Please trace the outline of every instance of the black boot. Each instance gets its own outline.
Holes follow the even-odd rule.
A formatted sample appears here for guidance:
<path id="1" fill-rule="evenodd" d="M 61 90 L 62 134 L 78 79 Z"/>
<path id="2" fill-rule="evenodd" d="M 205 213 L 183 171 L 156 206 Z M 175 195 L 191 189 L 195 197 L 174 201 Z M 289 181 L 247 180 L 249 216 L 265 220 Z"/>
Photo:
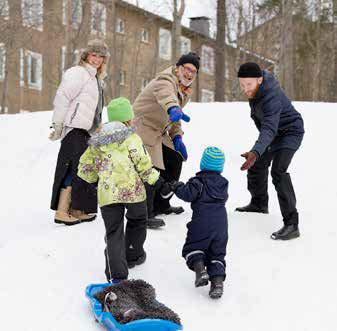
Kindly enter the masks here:
<path id="1" fill-rule="evenodd" d="M 240 207 L 238 207 L 234 210 L 241 212 L 252 212 L 268 214 L 268 207 L 260 207 L 255 205 L 251 203 L 246 206 Z"/>
<path id="2" fill-rule="evenodd" d="M 204 263 L 202 260 L 197 260 L 199 261 L 194 262 L 193 267 L 194 270 L 196 275 L 195 283 L 195 287 L 206 286 L 208 283 L 209 277 L 205 268 Z"/>
<path id="3" fill-rule="evenodd" d="M 175 207 L 171 206 L 170 207 L 164 210 L 160 210 L 154 211 L 155 216 L 162 214 L 164 214 L 168 215 L 173 213 L 174 214 L 180 214 L 184 212 L 184 208 L 180 206 L 179 207 Z"/>
<path id="4" fill-rule="evenodd" d="M 136 266 L 136 265 L 140 265 L 144 263 L 146 259 L 146 252 L 143 252 L 145 253 L 136 259 L 130 260 L 127 261 L 128 268 L 130 269 Z"/>
<path id="5" fill-rule="evenodd" d="M 299 233 L 298 225 L 291 224 L 289 225 L 284 225 L 279 231 L 275 232 L 271 235 L 271 239 L 276 240 L 287 240 L 296 238 L 300 236 L 300 231 Z"/>
<path id="6" fill-rule="evenodd" d="M 224 278 L 221 276 L 216 276 L 211 279 L 211 284 L 210 288 L 209 295 L 212 299 L 217 299 L 221 297 L 223 293 L 223 286 Z"/>
<path id="7" fill-rule="evenodd" d="M 147 228 L 151 229 L 155 229 L 165 226 L 165 223 L 163 219 L 155 218 L 156 217 L 152 217 L 147 219 Z"/>

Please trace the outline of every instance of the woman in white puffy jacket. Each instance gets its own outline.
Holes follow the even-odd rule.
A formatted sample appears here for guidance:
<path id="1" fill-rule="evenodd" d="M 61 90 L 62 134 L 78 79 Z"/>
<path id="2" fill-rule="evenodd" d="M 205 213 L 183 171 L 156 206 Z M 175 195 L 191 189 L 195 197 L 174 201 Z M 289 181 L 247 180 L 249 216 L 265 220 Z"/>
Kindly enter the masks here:
<path id="1" fill-rule="evenodd" d="M 53 130 L 49 138 L 53 140 L 62 139 L 56 167 L 51 204 L 51 209 L 55 210 L 55 223 L 71 225 L 94 220 L 97 212 L 97 195 L 95 186 L 87 183 L 77 176 L 77 169 L 80 157 L 87 148 L 90 135 L 101 125 L 101 115 L 104 103 L 102 85 L 105 74 L 105 67 L 109 54 L 107 45 L 101 40 L 96 39 L 90 41 L 81 56 L 79 65 L 72 67 L 65 72 L 61 83 L 57 91 L 54 101 L 54 108 L 52 122 Z"/>

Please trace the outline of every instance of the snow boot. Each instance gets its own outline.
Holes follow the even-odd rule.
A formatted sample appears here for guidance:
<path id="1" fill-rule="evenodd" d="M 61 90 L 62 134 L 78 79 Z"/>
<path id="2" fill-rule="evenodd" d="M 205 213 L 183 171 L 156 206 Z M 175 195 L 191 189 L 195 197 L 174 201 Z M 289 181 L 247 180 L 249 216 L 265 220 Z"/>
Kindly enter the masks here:
<path id="1" fill-rule="evenodd" d="M 184 212 L 184 208 L 180 206 L 179 207 L 175 207 L 171 206 L 170 207 L 164 210 L 162 210 L 154 211 L 155 216 L 162 214 L 168 215 L 171 214 L 180 214 Z"/>
<path id="2" fill-rule="evenodd" d="M 241 207 L 237 207 L 235 210 L 239 212 L 253 212 L 267 214 L 269 213 L 268 208 L 269 207 L 260 207 L 255 205 L 251 203 L 246 206 Z"/>
<path id="3" fill-rule="evenodd" d="M 299 233 L 298 225 L 291 224 L 289 225 L 284 225 L 280 230 L 275 232 L 271 235 L 271 239 L 276 240 L 288 240 L 292 239 L 297 238 L 300 236 L 300 231 Z"/>
<path id="4" fill-rule="evenodd" d="M 203 260 L 199 260 L 195 262 L 194 261 L 193 267 L 196 276 L 195 281 L 195 287 L 199 287 L 208 285 L 209 277 L 204 265 L 204 261 Z"/>
<path id="5" fill-rule="evenodd" d="M 153 217 L 147 219 L 147 228 L 151 229 L 155 229 L 165 226 L 165 224 L 164 220 L 159 218 Z"/>
<path id="6" fill-rule="evenodd" d="M 71 208 L 70 213 L 73 217 L 77 218 L 82 222 L 89 222 L 93 221 L 96 217 L 96 215 L 95 213 L 91 213 L 87 214 L 83 211 L 79 210 L 72 209 Z"/>
<path id="7" fill-rule="evenodd" d="M 71 215 L 69 212 L 71 200 L 71 186 L 67 186 L 69 187 L 63 188 L 61 189 L 59 199 L 57 211 L 55 213 L 55 217 L 54 221 L 58 224 L 73 225 L 80 223 L 81 221 L 77 218 Z"/>
<path id="8" fill-rule="evenodd" d="M 209 295 L 212 299 L 217 299 L 221 297 L 223 293 L 223 286 L 224 280 L 223 276 L 216 276 L 212 278 L 211 279 L 211 284 L 210 288 Z"/>
<path id="9" fill-rule="evenodd" d="M 137 258 L 138 259 L 128 260 L 127 263 L 129 269 L 130 269 L 136 266 L 136 265 L 140 265 L 144 263 L 146 259 L 146 253 L 144 250 L 144 254 Z"/>

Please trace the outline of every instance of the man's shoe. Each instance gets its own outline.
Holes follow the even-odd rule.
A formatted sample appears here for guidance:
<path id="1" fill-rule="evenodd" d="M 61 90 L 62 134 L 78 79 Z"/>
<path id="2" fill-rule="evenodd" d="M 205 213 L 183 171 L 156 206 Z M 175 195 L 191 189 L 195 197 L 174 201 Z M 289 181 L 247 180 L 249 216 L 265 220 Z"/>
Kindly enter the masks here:
<path id="1" fill-rule="evenodd" d="M 145 253 L 136 259 L 127 261 L 128 268 L 130 269 L 136 266 L 136 265 L 140 265 L 144 263 L 146 259 L 146 252 L 143 252 Z"/>
<path id="2" fill-rule="evenodd" d="M 147 219 L 147 228 L 151 229 L 155 229 L 165 226 L 165 224 L 164 220 L 159 218 L 152 217 Z"/>
<path id="3" fill-rule="evenodd" d="M 180 206 L 179 207 L 175 207 L 171 206 L 167 209 L 166 210 L 162 210 L 154 211 L 155 216 L 162 214 L 168 215 L 171 214 L 180 214 L 184 212 L 184 208 Z"/>
<path id="4" fill-rule="evenodd" d="M 246 206 L 240 207 L 238 207 L 234 210 L 241 212 L 253 212 L 267 214 L 269 213 L 268 208 L 269 207 L 259 207 L 250 203 Z"/>
<path id="5" fill-rule="evenodd" d="M 275 232 L 271 235 L 271 239 L 276 240 L 288 240 L 292 239 L 297 238 L 300 236 L 300 231 L 299 233 L 298 225 L 290 224 L 292 225 L 284 225 L 279 231 Z"/>

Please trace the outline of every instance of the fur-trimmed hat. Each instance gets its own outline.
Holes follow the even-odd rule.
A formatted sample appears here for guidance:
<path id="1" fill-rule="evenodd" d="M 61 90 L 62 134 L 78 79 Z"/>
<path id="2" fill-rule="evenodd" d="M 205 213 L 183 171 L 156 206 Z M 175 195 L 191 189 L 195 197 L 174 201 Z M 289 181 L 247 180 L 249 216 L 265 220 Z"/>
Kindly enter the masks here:
<path id="1" fill-rule="evenodd" d="M 106 58 L 110 56 L 108 47 L 104 41 L 100 39 L 94 39 L 89 41 L 86 47 L 83 51 L 81 55 L 81 59 L 84 60 L 86 60 L 88 55 L 91 53 L 95 53 L 101 56 Z"/>

